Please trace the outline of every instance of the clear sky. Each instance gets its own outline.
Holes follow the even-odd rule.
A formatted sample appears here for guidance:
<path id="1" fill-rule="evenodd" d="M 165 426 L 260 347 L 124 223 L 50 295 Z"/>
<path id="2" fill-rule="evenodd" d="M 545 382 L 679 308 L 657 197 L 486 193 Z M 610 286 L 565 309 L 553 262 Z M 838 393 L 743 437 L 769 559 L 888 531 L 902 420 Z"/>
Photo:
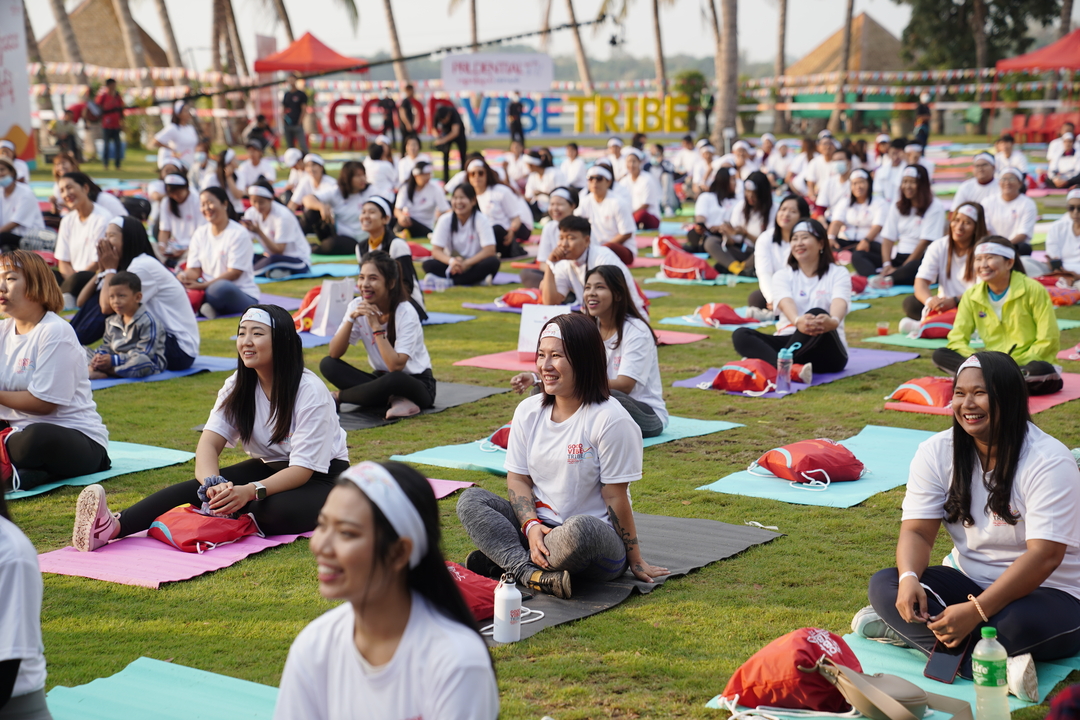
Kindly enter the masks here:
<path id="1" fill-rule="evenodd" d="M 296 37 L 308 30 L 339 52 L 357 57 L 389 50 L 382 0 L 355 0 L 360 12 L 360 24 L 354 34 L 339 0 L 285 0 Z M 466 0 L 453 15 L 448 15 L 449 0 L 392 0 L 403 52 L 410 54 L 468 41 Z M 788 55 L 798 57 L 809 51 L 841 26 L 845 0 L 788 0 Z M 684 53 L 699 56 L 712 56 L 714 44 L 701 9 L 704 0 L 677 0 L 660 10 L 665 54 Z M 210 0 L 166 0 L 185 65 L 203 69 L 209 65 Z M 777 10 L 775 0 L 739 0 L 739 48 L 752 61 L 770 61 L 775 57 Z M 539 0 L 477 0 L 480 40 L 539 29 L 541 22 Z M 233 0 L 248 61 L 254 62 L 254 34 L 274 34 L 277 27 L 270 0 Z M 653 35 L 650 0 L 631 0 L 631 11 L 624 25 L 625 49 L 634 56 L 653 55 Z M 855 13 L 867 12 L 899 37 L 908 20 L 909 8 L 889 0 L 855 0 Z M 136 21 L 162 45 L 160 26 L 153 0 L 130 0 Z M 607 42 L 615 27 L 609 24 L 598 35 L 589 29 L 582 31 L 589 56 L 602 59 L 611 55 Z M 47 1 L 29 0 L 28 7 L 36 35 L 40 38 L 55 24 Z M 602 0 L 574 0 L 578 21 L 595 17 Z M 553 36 L 552 54 L 571 54 L 573 49 L 568 32 Z M 567 22 L 565 0 L 553 0 L 552 25 Z M 67 0 L 69 10 L 78 6 L 80 0 Z M 279 49 L 285 46 L 284 35 L 278 31 Z"/>

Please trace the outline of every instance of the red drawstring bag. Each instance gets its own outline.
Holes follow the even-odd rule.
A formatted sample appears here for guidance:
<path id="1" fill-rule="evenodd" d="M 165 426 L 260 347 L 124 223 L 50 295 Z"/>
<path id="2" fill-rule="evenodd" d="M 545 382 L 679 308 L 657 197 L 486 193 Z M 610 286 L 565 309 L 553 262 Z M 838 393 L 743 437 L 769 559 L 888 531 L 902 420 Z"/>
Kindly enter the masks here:
<path id="1" fill-rule="evenodd" d="M 1063 288 L 1056 286 L 1046 288 L 1055 306 L 1068 306 L 1076 304 L 1080 301 L 1080 291 L 1075 288 Z"/>
<path id="2" fill-rule="evenodd" d="M 489 437 L 489 442 L 503 449 L 507 449 L 510 430 L 510 424 L 507 424 L 499 429 Z"/>
<path id="3" fill-rule="evenodd" d="M 412 241 L 408 241 L 408 245 L 410 249 L 412 258 L 417 259 L 427 258 L 432 256 L 432 251 L 417 242 Z"/>
<path id="4" fill-rule="evenodd" d="M 474 573 L 463 566 L 447 560 L 446 565 L 456 583 L 458 589 L 477 622 L 482 622 L 494 616 L 494 593 L 498 583 L 494 580 Z"/>
<path id="5" fill-rule="evenodd" d="M 682 279 L 698 279 L 711 280 L 717 277 L 718 273 L 712 265 L 706 260 L 684 251 L 668 242 L 662 271 L 663 275 L 669 278 Z"/>
<path id="6" fill-rule="evenodd" d="M 847 711 L 851 708 L 838 688 L 813 668 L 824 655 L 837 664 L 861 672 L 862 668 L 854 653 L 842 637 L 822 629 L 802 628 L 774 640 L 750 657 L 733 675 L 725 688 L 722 697 L 731 703 L 751 708 L 766 707 L 786 708 L 838 713 Z"/>
<path id="7" fill-rule="evenodd" d="M 948 377 L 935 377 L 931 376 L 909 380 L 899 386 L 885 400 L 890 401 L 903 402 L 932 407 L 947 407 L 951 405 L 953 390 L 953 379 Z"/>
<path id="8" fill-rule="evenodd" d="M 917 337 L 924 338 L 946 338 L 953 328 L 957 311 L 956 308 L 948 311 L 936 313 L 929 313 L 921 322 Z"/>
<path id="9" fill-rule="evenodd" d="M 253 534 L 262 535 L 252 515 L 248 513 L 236 519 L 203 515 L 190 504 L 172 509 L 155 519 L 148 531 L 148 535 L 185 552 L 200 554 L 217 546 L 234 542 Z"/>
<path id="10" fill-rule="evenodd" d="M 201 307 L 205 300 L 205 291 L 197 289 L 187 289 L 186 292 L 193 311 L 197 315 Z"/>
<path id="11" fill-rule="evenodd" d="M 868 278 L 857 274 L 851 275 L 852 293 L 857 294 L 864 292 L 868 284 Z"/>
<path id="12" fill-rule="evenodd" d="M 751 318 L 746 318 L 740 315 L 729 305 L 725 303 L 710 303 L 699 307 L 694 311 L 706 324 L 715 327 L 726 325 L 754 323 L 758 321 Z"/>
<path id="13" fill-rule="evenodd" d="M 731 362 L 721 367 L 720 371 L 710 384 L 701 384 L 700 389 L 712 389 L 743 393 L 752 396 L 761 395 L 776 388 L 777 367 L 764 360 L 750 358 Z M 804 380 L 801 376 L 804 364 L 792 364 L 791 378 L 792 382 L 808 383 L 809 379 Z"/>
<path id="14" fill-rule="evenodd" d="M 664 235 L 656 238 L 653 245 L 653 255 L 656 257 L 666 257 L 670 249 L 682 250 L 681 246 L 675 241 L 674 237 L 668 235 Z"/>
<path id="15" fill-rule="evenodd" d="M 1033 278 L 1048 288 L 1056 286 L 1058 281 L 1060 278 L 1054 275 L 1044 275 Z"/>
<path id="16" fill-rule="evenodd" d="M 771 450 L 766 453 L 748 468 L 749 472 L 760 475 L 755 469 L 761 468 L 776 477 L 788 480 L 793 484 L 808 485 L 803 489 L 825 490 L 833 482 L 858 481 L 866 467 L 846 447 L 827 439 L 813 439 L 802 441 Z"/>
<path id="17" fill-rule="evenodd" d="M 494 301 L 495 305 L 499 307 L 505 307 L 520 308 L 526 304 L 542 304 L 542 294 L 539 288 L 524 288 L 508 292 Z"/>
<path id="18" fill-rule="evenodd" d="M 321 285 L 308 290 L 303 299 L 299 310 L 293 314 L 294 323 L 295 327 L 298 332 L 309 331 L 313 325 L 313 321 L 321 291 Z"/>

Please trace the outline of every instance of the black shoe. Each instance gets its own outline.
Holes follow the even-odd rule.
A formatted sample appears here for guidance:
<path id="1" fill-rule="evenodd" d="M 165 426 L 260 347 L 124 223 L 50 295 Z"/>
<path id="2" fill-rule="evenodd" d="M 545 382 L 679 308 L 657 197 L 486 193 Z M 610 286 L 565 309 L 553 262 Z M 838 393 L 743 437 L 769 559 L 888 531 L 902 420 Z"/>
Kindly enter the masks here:
<path id="1" fill-rule="evenodd" d="M 561 599 L 571 599 L 571 585 L 570 574 L 566 571 L 543 571 L 537 570 L 531 574 L 526 585 L 529 589 L 552 595 Z"/>
<path id="2" fill-rule="evenodd" d="M 467 557 L 465 563 L 465 567 L 472 572 L 485 577 L 497 579 L 503 574 L 503 570 L 480 550 L 473 550 Z"/>

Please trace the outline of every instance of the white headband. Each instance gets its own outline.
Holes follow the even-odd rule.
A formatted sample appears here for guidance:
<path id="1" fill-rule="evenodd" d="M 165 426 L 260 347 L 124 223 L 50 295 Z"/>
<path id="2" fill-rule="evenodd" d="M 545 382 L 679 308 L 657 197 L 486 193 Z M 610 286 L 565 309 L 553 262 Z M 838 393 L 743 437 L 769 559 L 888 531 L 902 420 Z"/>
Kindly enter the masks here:
<path id="1" fill-rule="evenodd" d="M 1062 140 L 1074 140 L 1075 137 L 1073 133 L 1067 132 L 1060 136 L 1061 141 Z"/>
<path id="2" fill-rule="evenodd" d="M 641 160 L 645 159 L 644 153 L 640 150 L 633 147 L 628 147 L 623 152 L 629 156 L 631 155 Z"/>
<path id="3" fill-rule="evenodd" d="M 1068 192 L 1066 197 L 1067 201 L 1072 200 L 1080 199 L 1080 188 L 1074 188 Z"/>
<path id="4" fill-rule="evenodd" d="M 621 147 L 625 144 L 623 142 L 620 138 L 614 137 L 607 140 L 607 147 Z"/>
<path id="5" fill-rule="evenodd" d="M 176 100 L 173 105 L 173 112 L 178 115 L 183 109 L 186 104 L 185 100 Z"/>
<path id="6" fill-rule="evenodd" d="M 905 152 L 918 152 L 923 153 L 923 148 L 921 145 L 914 143 L 905 146 Z"/>
<path id="7" fill-rule="evenodd" d="M 523 161 L 528 165 L 535 167 L 542 166 L 543 162 L 541 158 L 526 154 L 523 157 Z"/>
<path id="8" fill-rule="evenodd" d="M 587 174 L 587 177 L 602 177 L 608 179 L 610 182 L 613 178 L 612 173 L 602 166 L 593 166 Z"/>
<path id="9" fill-rule="evenodd" d="M 761 136 L 760 140 L 763 142 L 767 140 L 775 143 L 776 139 L 772 133 L 765 133 Z"/>
<path id="10" fill-rule="evenodd" d="M 974 253 L 975 256 L 990 254 L 994 254 L 1009 259 L 1015 259 L 1016 255 L 1015 249 L 1011 247 L 1007 247 L 998 243 L 992 242 L 987 242 L 976 246 Z"/>
<path id="11" fill-rule="evenodd" d="M 710 144 L 706 144 L 700 147 L 700 152 L 706 152 L 715 153 L 716 150 L 715 147 Z"/>
<path id="12" fill-rule="evenodd" d="M 742 149 L 747 151 L 751 150 L 749 144 L 744 141 L 740 141 L 735 142 L 732 146 L 732 151 Z"/>
<path id="13" fill-rule="evenodd" d="M 364 204 L 374 204 L 382 209 L 385 216 L 390 216 L 391 212 L 390 205 L 385 199 L 380 196 L 372 196 L 366 200 Z"/>
<path id="14" fill-rule="evenodd" d="M 319 154 L 309 153 L 304 156 L 304 161 L 307 162 L 315 162 L 315 163 L 325 167 L 325 161 Z"/>
<path id="15" fill-rule="evenodd" d="M 247 196 L 258 196 L 272 200 L 274 199 L 274 194 L 271 190 L 259 185 L 252 185 L 247 188 Z"/>
<path id="16" fill-rule="evenodd" d="M 876 137 L 875 144 L 886 143 L 891 142 L 891 137 L 886 134 L 880 134 Z"/>
<path id="17" fill-rule="evenodd" d="M 483 160 L 475 159 L 468 163 L 467 171 L 478 169 L 486 169 L 486 166 Z"/>
<path id="18" fill-rule="evenodd" d="M 425 162 L 423 163 L 418 163 L 413 167 L 411 171 L 411 175 L 416 176 L 427 174 L 431 174 L 430 164 Z"/>
<path id="19" fill-rule="evenodd" d="M 544 328 L 540 336 L 540 340 L 550 337 L 562 340 L 563 338 L 560 327 L 556 322 L 550 321 Z"/>
<path id="20" fill-rule="evenodd" d="M 744 181 L 743 186 L 744 184 L 744 190 L 750 191 L 752 192 L 756 191 L 756 186 L 753 181 L 748 179 Z"/>
<path id="21" fill-rule="evenodd" d="M 908 178 L 913 178 L 917 179 L 919 176 L 917 169 L 913 166 L 908 165 L 904 170 L 901 177 Z"/>
<path id="22" fill-rule="evenodd" d="M 815 229 L 811 223 L 807 221 L 804 221 L 799 223 L 793 228 L 792 233 L 799 232 L 806 232 L 812 235 L 817 239 L 818 235 Z"/>
<path id="23" fill-rule="evenodd" d="M 557 188 L 550 193 L 550 197 L 558 197 L 563 199 L 573 204 L 572 194 L 565 188 L 561 187 Z M 1080 192 L 1079 190 L 1074 192 Z"/>
<path id="24" fill-rule="evenodd" d="M 0 148 L 5 148 L 13 151 L 17 150 L 13 142 L 5 139 L 6 140 L 0 140 Z"/>
<path id="25" fill-rule="evenodd" d="M 830 130 L 826 129 L 819 132 L 817 136 L 818 140 L 820 140 L 828 138 L 832 138 L 833 136 Z"/>
<path id="26" fill-rule="evenodd" d="M 979 359 L 976 355 L 970 355 L 959 367 L 956 374 L 958 376 L 964 369 L 973 368 L 981 369 L 981 363 Z"/>
<path id="27" fill-rule="evenodd" d="M 169 174 L 164 178 L 164 182 L 166 185 L 183 186 L 188 185 L 187 180 L 183 176 L 176 174 Z"/>
<path id="28" fill-rule="evenodd" d="M 428 548 L 428 537 L 422 518 L 399 484 L 381 464 L 365 461 L 344 471 L 340 476 L 353 482 L 383 514 L 400 538 L 408 538 L 413 541 L 409 560 L 409 569 L 415 569 L 426 555 Z"/>
<path id="29" fill-rule="evenodd" d="M 861 178 L 869 180 L 870 176 L 868 172 L 860 168 L 853 170 L 850 174 L 850 179 Z"/>
<path id="30" fill-rule="evenodd" d="M 241 324 L 245 321 L 252 320 L 274 328 L 274 322 L 272 316 L 266 311 L 260 308 L 255 307 L 251 307 L 243 315 L 240 322 Z"/>
<path id="31" fill-rule="evenodd" d="M 972 205 L 966 204 L 958 208 L 957 212 L 969 218 L 974 222 L 978 222 L 978 210 Z"/>
<path id="32" fill-rule="evenodd" d="M 1014 167 L 1006 167 L 1002 172 L 1002 177 L 1008 175 L 1012 175 L 1022 182 L 1023 180 L 1023 173 L 1018 169 Z"/>
<path id="33" fill-rule="evenodd" d="M 122 230 L 124 223 L 124 216 L 115 216 L 110 219 L 108 224 L 116 226 Z"/>
<path id="34" fill-rule="evenodd" d="M 374 139 L 375 144 L 389 144 L 389 138 L 385 134 L 379 134 Z"/>
<path id="35" fill-rule="evenodd" d="M 226 150 L 224 157 L 224 163 L 227 165 L 235 160 L 236 156 L 235 152 L 231 148 Z"/>
<path id="36" fill-rule="evenodd" d="M 975 156 L 973 160 L 973 164 L 982 161 L 986 162 L 992 165 L 996 162 L 994 156 L 989 153 L 985 152 L 981 152 Z"/>

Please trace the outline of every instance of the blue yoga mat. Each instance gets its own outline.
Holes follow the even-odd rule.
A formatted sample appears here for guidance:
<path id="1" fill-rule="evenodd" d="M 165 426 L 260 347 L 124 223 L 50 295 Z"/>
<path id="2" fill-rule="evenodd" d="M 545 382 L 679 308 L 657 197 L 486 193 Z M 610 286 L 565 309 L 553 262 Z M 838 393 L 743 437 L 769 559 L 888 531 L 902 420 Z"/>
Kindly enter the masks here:
<path id="1" fill-rule="evenodd" d="M 484 439 L 468 443 L 435 447 L 404 455 L 391 456 L 392 460 L 443 467 L 455 468 L 506 475 L 505 464 L 506 451 Z M 743 426 L 737 423 L 703 420 L 670 416 L 668 426 L 660 436 L 643 439 L 643 447 L 649 447 L 679 439 L 705 435 Z"/>
<path id="2" fill-rule="evenodd" d="M 421 324 L 425 326 L 460 323 L 476 319 L 476 316 L 451 313 L 429 312 L 427 320 Z M 308 332 L 299 333 L 304 348 L 311 348 L 324 346 L 330 343 L 332 336 L 324 336 L 314 335 Z"/>
<path id="3" fill-rule="evenodd" d="M 652 277 L 644 279 L 644 283 L 649 284 L 656 283 L 660 283 L 680 285 L 694 285 L 717 286 L 726 285 L 729 277 L 728 275 L 721 275 L 716 278 L 711 280 L 685 279 L 662 277 Z M 757 278 L 739 276 L 735 276 L 736 283 L 747 284 L 755 284 L 758 282 Z"/>
<path id="4" fill-rule="evenodd" d="M 168 371 L 140 378 L 112 378 L 91 380 L 92 390 L 100 390 L 120 385 L 141 382 L 158 382 L 198 374 L 203 372 L 234 371 L 237 366 L 237 358 L 227 358 L 207 356 L 198 356 L 194 364 L 186 370 L 180 371 Z"/>
<path id="5" fill-rule="evenodd" d="M 866 467 L 866 474 L 858 480 L 831 484 L 826 490 L 807 490 L 806 486 L 792 487 L 787 480 L 756 475 L 746 471 L 737 472 L 698 489 L 728 494 L 777 500 L 794 504 L 846 508 L 859 504 L 873 495 L 906 484 L 911 463 L 919 444 L 936 434 L 926 431 L 867 425 L 857 435 L 839 442 L 851 451 Z"/>
<path id="6" fill-rule="evenodd" d="M 357 263 L 322 263 L 313 265 L 308 273 L 295 274 L 283 279 L 274 279 L 263 277 L 256 277 L 254 281 L 258 284 L 266 284 L 291 280 L 328 277 L 339 278 L 355 277 L 360 273 Z"/>
<path id="7" fill-rule="evenodd" d="M 66 479 L 38 486 L 28 490 L 13 491 L 5 494 L 5 500 L 14 500 L 32 496 L 47 492 L 62 486 L 84 486 L 101 482 L 110 478 L 126 474 L 165 467 L 186 462 L 194 458 L 194 453 L 145 445 L 113 441 L 109 443 L 108 453 L 111 460 L 111 468 L 106 471 Z"/>
<path id="8" fill-rule="evenodd" d="M 278 693 L 277 688 L 140 656 L 117 674 L 72 688 L 56 686 L 47 695 L 49 710 L 55 720 L 114 720 L 118 718 L 153 718 L 157 720 L 272 720 Z"/>
<path id="9" fill-rule="evenodd" d="M 874 299 L 914 294 L 914 286 L 906 285 L 901 285 L 886 289 L 873 289 L 868 287 L 863 293 L 853 294 L 852 298 L 857 300 Z"/>

